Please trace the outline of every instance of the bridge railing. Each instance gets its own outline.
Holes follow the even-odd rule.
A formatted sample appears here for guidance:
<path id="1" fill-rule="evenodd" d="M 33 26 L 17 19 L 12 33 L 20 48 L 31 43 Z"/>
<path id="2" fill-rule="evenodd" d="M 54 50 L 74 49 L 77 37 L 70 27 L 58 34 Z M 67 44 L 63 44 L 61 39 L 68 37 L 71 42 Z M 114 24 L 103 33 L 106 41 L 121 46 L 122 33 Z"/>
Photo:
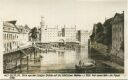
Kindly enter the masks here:
<path id="1" fill-rule="evenodd" d="M 32 45 L 29 45 L 25 46 L 21 46 L 17 48 L 5 51 L 4 50 L 4 54 L 13 52 L 27 48 L 32 47 Z"/>

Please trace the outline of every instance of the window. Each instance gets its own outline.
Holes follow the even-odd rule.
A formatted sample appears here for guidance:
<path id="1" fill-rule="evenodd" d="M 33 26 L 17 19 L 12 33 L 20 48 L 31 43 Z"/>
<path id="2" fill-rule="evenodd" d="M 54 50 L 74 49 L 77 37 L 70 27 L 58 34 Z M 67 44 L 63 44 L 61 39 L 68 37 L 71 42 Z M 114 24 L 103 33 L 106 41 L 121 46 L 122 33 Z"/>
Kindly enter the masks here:
<path id="1" fill-rule="evenodd" d="M 7 35 L 7 40 L 8 38 L 8 33 Z"/>
<path id="2" fill-rule="evenodd" d="M 8 34 L 8 40 L 10 38 L 10 34 Z"/>
<path id="3" fill-rule="evenodd" d="M 10 28 L 7 29 L 10 30 Z"/>
<path id="4" fill-rule="evenodd" d="M 11 39 L 11 34 L 9 34 L 9 39 Z"/>
<path id="5" fill-rule="evenodd" d="M 14 30 L 14 27 L 11 29 Z"/>
<path id="6" fill-rule="evenodd" d="M 6 39 L 6 33 L 4 36 L 4 39 Z"/>
<path id="7" fill-rule="evenodd" d="M 12 39 L 12 36 L 11 38 L 12 34 L 10 34 L 10 39 Z"/>
<path id="8" fill-rule="evenodd" d="M 16 39 L 16 35 L 15 33 L 15 37 Z"/>
<path id="9" fill-rule="evenodd" d="M 4 38 L 4 33 L 3 35 L 3 40 Z"/>

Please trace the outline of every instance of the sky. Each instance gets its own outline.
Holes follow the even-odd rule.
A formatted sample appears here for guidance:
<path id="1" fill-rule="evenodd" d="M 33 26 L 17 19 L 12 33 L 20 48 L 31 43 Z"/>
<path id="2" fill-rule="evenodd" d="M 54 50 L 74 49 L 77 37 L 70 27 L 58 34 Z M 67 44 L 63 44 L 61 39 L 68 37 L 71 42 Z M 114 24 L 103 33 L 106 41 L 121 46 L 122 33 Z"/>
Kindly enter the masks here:
<path id="1" fill-rule="evenodd" d="M 125 11 L 126 7 L 126 0 L 0 0 L 0 18 L 2 21 L 11 20 L 17 20 L 17 24 L 21 25 L 25 25 L 26 23 L 30 28 L 41 25 L 40 24 L 41 18 L 42 15 L 44 18 L 45 24 L 50 26 L 51 27 L 57 25 L 66 25 L 66 27 L 71 27 L 75 25 L 77 26 L 77 29 L 92 30 L 93 24 L 97 23 L 98 22 L 102 22 L 102 24 L 105 20 L 105 19 L 113 17 L 115 14 L 116 13 L 122 13 L 122 11 Z"/>

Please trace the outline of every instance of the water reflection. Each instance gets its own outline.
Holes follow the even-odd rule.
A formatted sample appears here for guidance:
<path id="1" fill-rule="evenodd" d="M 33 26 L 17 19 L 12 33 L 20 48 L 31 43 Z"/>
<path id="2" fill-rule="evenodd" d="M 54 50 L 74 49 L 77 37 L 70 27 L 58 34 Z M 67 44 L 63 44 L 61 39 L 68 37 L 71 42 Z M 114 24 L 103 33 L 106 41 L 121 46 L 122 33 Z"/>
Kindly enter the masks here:
<path id="1" fill-rule="evenodd" d="M 75 64 L 78 64 L 79 60 L 84 60 L 85 62 L 88 58 L 86 57 L 88 57 L 88 53 L 86 52 L 88 52 L 86 48 L 88 48 L 84 46 L 80 46 L 75 50 L 62 50 L 54 52 L 41 53 L 42 58 L 43 57 L 41 61 L 41 70 L 44 71 L 51 70 L 55 70 L 70 69 L 75 69 Z"/>

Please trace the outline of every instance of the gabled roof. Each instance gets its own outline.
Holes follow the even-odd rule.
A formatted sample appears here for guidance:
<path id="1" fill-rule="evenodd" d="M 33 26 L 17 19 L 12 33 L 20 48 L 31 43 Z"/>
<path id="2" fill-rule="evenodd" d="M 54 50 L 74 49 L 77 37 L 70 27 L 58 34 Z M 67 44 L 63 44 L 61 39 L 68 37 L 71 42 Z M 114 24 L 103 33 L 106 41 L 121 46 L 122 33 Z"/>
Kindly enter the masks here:
<path id="1" fill-rule="evenodd" d="M 25 25 L 26 26 L 18 25 L 17 24 L 17 28 L 18 28 L 20 33 L 27 33 L 31 30 L 30 29 L 29 27 Z M 26 30 L 27 30 L 27 31 L 26 32 Z"/>
<path id="2" fill-rule="evenodd" d="M 16 25 L 17 20 L 16 22 L 16 20 L 11 20 L 13 21 L 4 21 L 3 24 L 5 26 L 12 27 L 13 25 L 16 29 L 18 33 L 19 31 L 19 30 Z"/>

